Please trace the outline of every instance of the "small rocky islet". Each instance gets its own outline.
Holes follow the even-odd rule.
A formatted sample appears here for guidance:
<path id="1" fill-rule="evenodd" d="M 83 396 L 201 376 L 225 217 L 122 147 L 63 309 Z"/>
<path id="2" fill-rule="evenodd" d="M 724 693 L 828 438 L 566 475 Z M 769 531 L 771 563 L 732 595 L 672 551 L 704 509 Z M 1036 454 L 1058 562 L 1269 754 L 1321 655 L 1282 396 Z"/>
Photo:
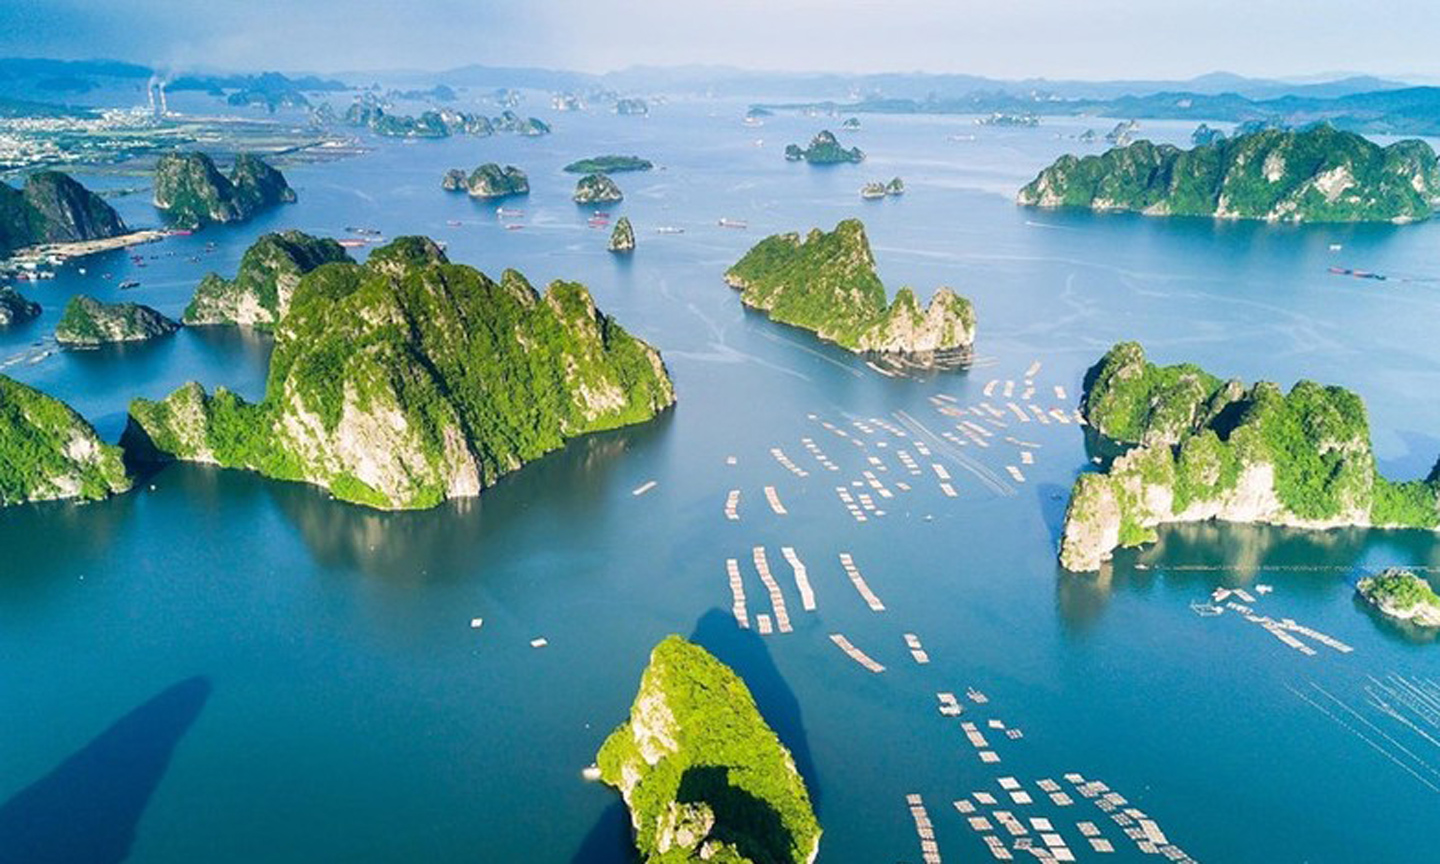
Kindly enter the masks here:
<path id="1" fill-rule="evenodd" d="M 793 143 L 786 146 L 784 150 L 785 159 L 794 162 L 804 161 L 812 165 L 823 165 L 857 163 L 864 161 L 866 155 L 857 147 L 845 148 L 839 142 L 835 135 L 827 129 L 817 133 L 805 149 Z"/>
<path id="2" fill-rule="evenodd" d="M 902 287 L 891 302 L 879 277 L 864 226 L 858 219 L 846 219 L 829 232 L 813 229 L 805 238 L 795 233 L 773 235 L 761 241 L 725 273 L 725 282 L 740 292 L 742 304 L 765 312 L 776 321 L 800 327 L 852 351 L 899 355 L 922 365 L 943 365 L 968 357 L 975 338 L 975 315 L 971 303 L 948 288 L 937 289 L 928 306 L 922 306 L 911 288 Z"/>
<path id="3" fill-rule="evenodd" d="M 56 328 L 55 339 L 59 344 L 69 347 L 97 347 L 105 344 L 144 341 L 174 333 L 181 325 L 151 307 L 132 302 L 106 303 L 85 295 L 76 295 L 70 299 Z"/>
<path id="4" fill-rule="evenodd" d="M 617 221 L 612 233 L 607 247 L 609 252 L 625 254 L 633 252 L 636 246 L 636 240 L 633 227 L 628 217 L 621 216 Z"/>
<path id="5" fill-rule="evenodd" d="M 1440 628 L 1440 597 L 1425 578 L 1408 569 L 1400 568 L 1388 568 L 1377 574 L 1361 578 L 1356 585 L 1357 594 L 1387 617 L 1421 628 Z"/>
<path id="6" fill-rule="evenodd" d="M 524 171 L 512 165 L 501 166 L 497 163 L 486 163 L 479 166 L 467 175 L 462 169 L 449 169 L 442 179 L 442 188 L 448 191 L 464 191 L 474 198 L 491 199 L 530 194 L 529 178 Z"/>
<path id="7" fill-rule="evenodd" d="M 623 194 L 617 183 L 606 174 L 597 172 L 585 175 L 577 183 L 572 199 L 576 204 L 614 203 L 623 200 Z"/>
<path id="8" fill-rule="evenodd" d="M 744 680 L 703 648 L 673 634 L 654 647 L 628 717 L 603 743 L 596 760 L 601 780 L 619 791 L 628 807 L 636 845 L 643 861 L 652 864 L 701 860 L 734 864 L 808 864 L 817 858 L 822 831 L 795 759 L 762 717 Z"/>

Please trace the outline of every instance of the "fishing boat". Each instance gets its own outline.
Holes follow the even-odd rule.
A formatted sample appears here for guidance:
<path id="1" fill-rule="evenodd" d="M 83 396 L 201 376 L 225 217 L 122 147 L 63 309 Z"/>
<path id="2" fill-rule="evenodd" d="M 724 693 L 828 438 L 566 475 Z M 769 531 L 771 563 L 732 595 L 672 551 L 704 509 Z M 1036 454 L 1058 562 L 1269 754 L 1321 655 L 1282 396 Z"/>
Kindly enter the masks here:
<path id="1" fill-rule="evenodd" d="M 685 233 L 685 229 L 680 227 L 672 226 L 658 226 L 655 233 L 662 234 L 681 234 Z"/>
<path id="2" fill-rule="evenodd" d="M 127 290 L 140 287 L 141 282 L 134 280 L 127 280 L 122 282 L 117 286 L 121 290 Z"/>
<path id="3" fill-rule="evenodd" d="M 1386 281 L 1387 277 L 1385 275 L 1367 271 L 1341 267 L 1329 267 L 1328 272 L 1334 275 L 1341 275 L 1350 276 L 1355 278 L 1368 279 L 1379 281 Z"/>
<path id="4" fill-rule="evenodd" d="M 737 229 L 744 229 L 748 228 L 748 221 L 726 218 L 720 218 L 717 223 L 721 227 Z"/>

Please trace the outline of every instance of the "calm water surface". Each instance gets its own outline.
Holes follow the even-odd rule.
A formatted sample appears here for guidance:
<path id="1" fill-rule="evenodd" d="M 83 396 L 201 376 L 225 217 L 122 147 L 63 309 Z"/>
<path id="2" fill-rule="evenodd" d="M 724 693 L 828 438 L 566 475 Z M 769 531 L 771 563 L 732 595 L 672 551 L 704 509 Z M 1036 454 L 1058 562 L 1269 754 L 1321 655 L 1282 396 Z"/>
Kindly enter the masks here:
<path id="1" fill-rule="evenodd" d="M 70 294 L 118 298 L 121 279 L 142 281 L 125 295 L 178 316 L 206 269 L 229 275 L 259 233 L 290 227 L 338 236 L 348 224 L 441 238 L 456 262 L 587 283 L 603 309 L 662 350 L 680 393 L 677 409 L 647 426 L 584 439 L 510 477 L 479 499 L 423 513 L 381 514 L 331 502 L 319 490 L 199 467 L 172 466 L 108 503 L 10 508 L 0 518 L 0 837 L 41 846 L 70 842 L 73 860 L 155 862 L 478 861 L 626 861 L 626 819 L 612 791 L 579 778 L 608 731 L 624 718 L 650 647 L 671 631 L 695 637 L 742 672 L 805 771 L 825 829 L 821 862 L 919 861 L 920 850 L 904 795 L 923 794 L 946 860 L 988 860 L 983 843 L 950 802 L 988 790 L 1020 817 L 1049 817 L 1081 860 L 1150 860 L 1087 798 L 1058 807 L 1034 783 L 1074 772 L 1106 782 L 1199 861 L 1401 861 L 1440 826 L 1440 748 L 1366 701 L 1372 677 L 1440 678 L 1434 646 L 1378 620 L 1352 599 L 1358 572 L 1385 564 L 1440 565 L 1440 546 L 1429 534 L 1191 526 L 1095 577 L 1062 574 L 1054 554 L 1066 491 L 1089 457 L 1076 425 L 1010 422 L 982 447 L 937 436 L 960 434 L 940 406 L 1017 403 L 1034 362 L 1034 404 L 1071 407 L 1085 369 L 1116 339 L 1139 338 L 1159 362 L 1190 360 L 1232 377 L 1340 382 L 1367 398 L 1381 467 L 1393 477 L 1423 476 L 1440 454 L 1439 225 L 1304 228 L 1021 210 L 1012 194 L 1086 126 L 1058 120 L 1035 129 L 990 129 L 961 118 L 868 117 L 852 139 L 871 155 L 866 164 L 825 170 L 784 163 L 779 149 L 820 129 L 820 120 L 781 117 L 747 130 L 737 104 L 669 104 L 647 119 L 557 114 L 552 137 L 380 143 L 361 158 L 286 169 L 301 201 L 250 222 L 143 247 L 144 269 L 119 252 L 78 262 L 27 292 L 46 307 L 38 322 L 0 334 L 3 371 L 67 400 L 114 440 L 133 396 L 160 397 L 188 379 L 261 395 L 269 340 L 240 331 L 191 330 L 139 348 L 57 353 L 47 338 Z M 919 380 L 885 378 L 857 358 L 743 310 L 719 275 L 761 235 L 863 217 L 888 286 L 953 287 L 976 302 L 980 331 L 976 369 Z M 603 151 L 651 157 L 660 170 L 617 176 L 640 241 L 632 261 L 612 259 L 561 165 Z M 1323 631 L 1355 648 L 1304 656 L 1233 613 L 1205 619 L 1188 608 L 1217 585 L 1273 585 L 1255 609 Z M 518 220 L 438 188 L 442 171 L 506 161 L 528 170 L 533 190 Z M 731 620 L 725 558 L 742 561 L 752 617 L 769 606 L 749 559 L 763 545 L 790 606 L 796 632 L 762 637 Z M 936 691 L 989 695 L 967 709 L 1002 761 L 983 764 L 956 724 L 935 712 Z M 895 495 L 861 525 L 835 495 L 869 470 Z M 887 609 L 871 613 L 845 578 L 837 554 L 850 552 Z M 819 610 L 803 612 L 781 546 L 807 563 Z M 871 676 L 829 643 L 838 631 L 889 668 Z M 900 174 L 904 198 L 863 203 L 859 185 Z M 1074 824 L 1096 821 L 1118 854 L 1093 856 Z M 142 194 L 117 200 L 132 226 L 157 222 Z M 1329 276 L 1332 264 L 1386 272 L 1387 283 Z M 996 781 L 1015 776 L 1037 803 L 1012 804 Z M 918 634 L 933 662 L 912 663 L 902 634 Z M 1151 137 L 1183 142 L 1189 127 L 1146 124 Z M 873 418 L 908 429 L 905 438 L 852 425 Z M 727 490 L 742 490 L 739 522 L 722 515 Z M 957 497 L 943 495 L 932 462 L 953 474 Z M 769 455 L 775 446 L 809 474 L 798 478 Z M 809 437 L 839 468 L 826 471 L 801 441 Z M 763 487 L 774 486 L 789 515 L 771 513 Z M 916 455 L 923 474 L 909 475 L 897 451 Z M 718 228 L 718 217 L 749 220 L 748 231 Z M 1012 741 L 988 721 L 1024 732 Z"/>

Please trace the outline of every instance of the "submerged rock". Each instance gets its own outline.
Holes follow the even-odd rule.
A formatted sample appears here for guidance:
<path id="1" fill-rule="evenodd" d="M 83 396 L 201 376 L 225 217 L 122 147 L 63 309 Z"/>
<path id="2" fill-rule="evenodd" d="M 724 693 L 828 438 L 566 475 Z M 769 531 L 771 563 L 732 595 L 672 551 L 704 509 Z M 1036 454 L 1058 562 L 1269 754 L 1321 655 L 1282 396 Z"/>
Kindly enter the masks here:
<path id="1" fill-rule="evenodd" d="M 147 306 L 129 302 L 108 304 L 84 295 L 76 295 L 68 302 L 54 336 L 60 344 L 70 346 L 94 346 L 108 343 L 140 341 L 170 334 L 179 329 L 180 324 Z"/>
<path id="2" fill-rule="evenodd" d="M 64 403 L 0 374 L 0 507 L 36 501 L 64 499 L 101 499 L 127 490 L 131 483 L 124 466 L 120 448 L 102 443 L 92 426 Z"/>

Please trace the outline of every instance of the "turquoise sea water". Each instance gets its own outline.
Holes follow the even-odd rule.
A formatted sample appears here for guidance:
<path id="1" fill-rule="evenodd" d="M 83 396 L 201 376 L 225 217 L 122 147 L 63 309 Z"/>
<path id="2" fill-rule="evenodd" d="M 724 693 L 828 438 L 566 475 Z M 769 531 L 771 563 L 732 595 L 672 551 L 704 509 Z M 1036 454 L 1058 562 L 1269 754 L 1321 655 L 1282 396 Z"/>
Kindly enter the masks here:
<path id="1" fill-rule="evenodd" d="M 550 138 L 382 142 L 362 157 L 286 170 L 301 199 L 251 222 L 143 247 L 144 269 L 118 253 L 77 262 L 27 292 L 47 307 L 43 319 L 0 335 L 3 371 L 67 400 L 114 440 L 132 396 L 159 397 L 190 378 L 259 396 L 269 351 L 265 336 L 199 329 L 134 349 L 45 353 L 65 297 L 85 291 L 113 300 L 123 278 L 144 283 L 123 295 L 178 316 L 205 269 L 231 275 L 243 250 L 262 232 L 291 227 L 339 236 L 347 224 L 437 237 L 455 262 L 587 283 L 602 308 L 663 351 L 680 404 L 653 424 L 577 441 L 473 500 L 422 513 L 380 514 L 330 501 L 320 490 L 200 467 L 173 466 L 111 502 L 0 510 L 0 833 L 16 842 L 66 845 L 68 860 L 197 861 L 626 861 L 628 839 L 617 795 L 579 777 L 606 734 L 624 718 L 650 647 L 668 632 L 692 636 L 742 672 L 807 776 L 824 829 L 821 862 L 920 861 L 906 794 L 922 794 L 945 861 L 989 860 L 983 841 L 951 803 L 987 791 L 1019 819 L 1049 818 L 1079 860 L 1152 860 L 1063 775 L 1102 780 L 1201 862 L 1406 861 L 1440 822 L 1439 732 L 1405 709 L 1413 729 L 1373 705 L 1378 682 L 1440 678 L 1434 646 L 1378 620 L 1352 598 L 1358 572 L 1385 564 L 1440 565 L 1440 545 L 1431 534 L 1188 526 L 1094 577 L 1063 574 L 1054 553 L 1066 492 L 1089 458 L 1078 426 L 1014 420 L 1006 401 L 1072 409 L 1085 368 L 1117 339 L 1139 338 L 1158 362 L 1195 361 L 1224 376 L 1344 383 L 1366 397 L 1382 469 L 1395 478 L 1424 475 L 1440 453 L 1440 347 L 1430 335 L 1440 310 L 1440 226 L 1294 227 L 1019 210 L 1012 193 L 1072 142 L 1083 121 L 1001 130 L 958 118 L 868 117 L 851 140 L 871 156 L 863 165 L 821 170 L 783 162 L 781 147 L 810 137 L 824 122 L 787 116 L 745 129 L 740 104 L 670 104 L 646 119 L 556 114 Z M 864 218 L 888 286 L 952 287 L 975 300 L 980 330 L 975 369 L 916 380 L 881 376 L 858 358 L 744 310 L 719 277 L 758 238 L 776 231 L 827 227 L 850 215 Z M 569 160 L 608 151 L 647 156 L 659 170 L 616 175 L 640 242 L 632 261 L 615 259 L 570 196 Z M 1234 613 L 1201 618 L 1188 607 L 1218 585 L 1273 585 L 1253 606 L 1341 639 L 1355 650 L 1304 656 Z M 438 187 L 442 171 L 506 161 L 528 170 L 533 191 L 514 220 Z M 739 559 L 753 619 L 771 605 L 749 559 L 763 545 L 796 631 L 765 636 L 735 627 L 724 561 Z M 957 723 L 935 711 L 939 691 L 956 692 L 1001 762 L 983 763 Z M 872 494 L 885 515 L 855 522 L 836 496 L 835 486 Z M 805 612 L 781 547 L 805 560 L 819 609 Z M 909 190 L 901 199 L 862 202 L 859 185 L 899 174 Z M 886 608 L 872 613 L 839 566 L 848 551 Z M 830 643 L 839 632 L 888 668 L 872 676 Z M 117 199 L 131 225 L 156 223 L 143 195 Z M 1093 820 L 1118 851 L 1097 856 L 1076 828 Z M 994 433 L 987 446 L 953 443 L 966 419 Z M 940 407 L 996 405 L 1006 428 Z M 1389 274 L 1386 283 L 1327 275 L 1336 264 Z M 1058 806 L 1035 783 L 1054 778 L 1076 803 Z M 1145 133 L 1178 143 L 1189 128 L 1155 123 Z M 1034 803 L 1016 804 L 997 781 L 1014 776 Z M 902 638 L 918 635 L 932 662 L 915 665 Z M 852 486 L 868 469 L 895 497 Z M 729 490 L 741 490 L 738 522 L 723 516 Z M 829 472 L 801 442 L 807 437 L 839 467 Z M 776 446 L 809 476 L 797 477 L 769 454 Z M 933 463 L 952 475 L 957 497 L 944 496 Z M 772 513 L 763 487 L 773 486 L 789 514 Z M 717 227 L 719 217 L 748 220 L 746 231 Z"/>

